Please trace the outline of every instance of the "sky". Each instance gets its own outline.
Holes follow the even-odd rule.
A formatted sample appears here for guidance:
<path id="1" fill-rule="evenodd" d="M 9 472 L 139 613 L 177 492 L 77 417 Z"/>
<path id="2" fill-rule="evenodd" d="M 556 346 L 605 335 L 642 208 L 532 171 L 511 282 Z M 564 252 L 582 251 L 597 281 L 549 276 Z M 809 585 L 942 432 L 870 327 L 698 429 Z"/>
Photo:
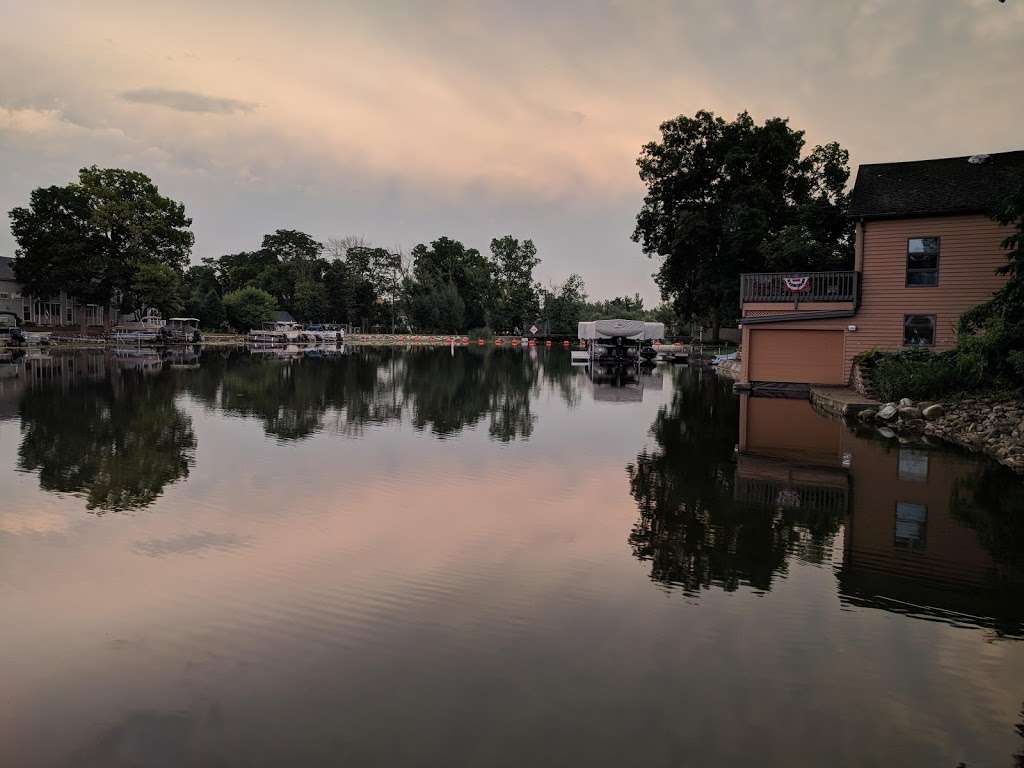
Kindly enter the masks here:
<path id="1" fill-rule="evenodd" d="M 1024 149 L 1024 0 L 842 0 L 687 0 L 538 2 L 271 0 L 0 1 L 0 210 L 26 204 L 32 188 L 68 182 L 87 164 L 131 168 L 149 173 L 163 193 L 186 203 L 196 237 L 193 259 L 258 248 L 262 235 L 279 228 L 301 229 L 320 239 L 358 235 L 377 245 L 405 249 L 445 234 L 485 251 L 492 237 L 508 234 L 535 240 L 542 262 L 535 275 L 546 285 L 580 272 L 593 299 L 640 292 L 650 306 L 659 299 L 651 275 L 658 266 L 629 239 L 644 192 L 634 163 L 643 143 L 656 139 L 661 121 L 706 108 L 729 118 L 746 109 L 758 120 L 780 115 L 805 132 L 808 146 L 835 140 L 851 151 L 851 165 Z M 13 255 L 15 240 L 0 226 L 0 255 Z"/>

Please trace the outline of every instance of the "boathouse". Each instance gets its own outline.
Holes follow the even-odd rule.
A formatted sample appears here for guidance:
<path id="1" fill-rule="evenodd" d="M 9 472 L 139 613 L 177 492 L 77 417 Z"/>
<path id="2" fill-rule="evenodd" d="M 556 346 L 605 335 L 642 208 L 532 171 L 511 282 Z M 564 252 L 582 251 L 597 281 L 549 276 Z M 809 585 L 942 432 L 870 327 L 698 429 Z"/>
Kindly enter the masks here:
<path id="1" fill-rule="evenodd" d="M 850 271 L 742 274 L 741 279 L 741 322 L 743 354 L 741 382 L 750 385 L 848 384 L 855 355 L 874 348 L 891 351 L 914 346 L 944 351 L 955 345 L 955 326 L 961 314 L 989 298 L 1007 279 L 995 272 L 1008 261 L 1001 243 L 1009 231 L 989 217 L 993 209 L 1024 177 L 1024 150 L 994 154 L 860 166 L 851 195 L 850 214 L 855 223 L 855 267 Z"/>

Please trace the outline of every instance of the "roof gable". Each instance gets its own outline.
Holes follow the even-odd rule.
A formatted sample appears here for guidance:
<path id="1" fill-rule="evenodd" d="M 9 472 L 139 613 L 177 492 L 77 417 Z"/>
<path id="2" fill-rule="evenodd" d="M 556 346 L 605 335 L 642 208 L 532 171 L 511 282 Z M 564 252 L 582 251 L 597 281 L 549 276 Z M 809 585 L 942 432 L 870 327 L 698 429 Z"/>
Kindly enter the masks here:
<path id="1" fill-rule="evenodd" d="M 970 162 L 969 156 L 908 162 L 860 165 L 850 199 L 849 216 L 856 218 L 889 218 L 976 213 L 989 213 L 1024 180 L 1024 151 L 989 154 L 983 162 Z"/>

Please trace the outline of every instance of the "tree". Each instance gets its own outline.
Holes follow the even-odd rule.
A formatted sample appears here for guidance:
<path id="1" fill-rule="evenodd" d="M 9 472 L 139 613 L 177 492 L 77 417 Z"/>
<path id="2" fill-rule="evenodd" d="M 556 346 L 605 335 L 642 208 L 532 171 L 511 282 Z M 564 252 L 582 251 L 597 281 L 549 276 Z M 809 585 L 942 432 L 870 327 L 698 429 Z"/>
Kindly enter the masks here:
<path id="1" fill-rule="evenodd" d="M 220 329 L 226 321 L 227 317 L 222 297 L 212 289 L 201 295 L 195 295 L 186 306 L 186 311 L 192 316 L 196 317 L 200 322 L 201 327 L 209 329 Z"/>
<path id="2" fill-rule="evenodd" d="M 277 308 L 277 301 L 266 291 L 250 286 L 230 292 L 224 296 L 223 303 L 229 322 L 237 329 L 245 331 L 261 326 L 271 321 Z"/>
<path id="3" fill-rule="evenodd" d="M 492 239 L 490 246 L 490 263 L 494 278 L 495 292 L 491 327 L 502 332 L 524 328 L 537 317 L 539 309 L 538 292 L 533 279 L 533 270 L 540 262 L 534 242 L 528 239 L 521 242 L 510 235 Z"/>
<path id="4" fill-rule="evenodd" d="M 117 295 L 129 295 L 134 272 L 143 264 L 161 264 L 180 274 L 184 272 L 194 240 L 183 205 L 159 194 L 158 188 L 146 174 L 119 169 L 100 169 L 94 166 L 80 170 L 78 182 L 33 190 L 28 207 L 17 207 L 10 212 L 12 234 L 18 243 L 14 268 L 27 293 L 43 296 L 64 292 L 79 298 L 83 306 L 87 303 L 106 304 Z"/>
<path id="5" fill-rule="evenodd" d="M 265 235 L 262 242 L 261 250 L 274 255 L 281 263 L 307 264 L 319 258 L 324 249 L 324 245 L 307 234 L 296 230 L 290 230 L 278 229 L 272 234 Z"/>
<path id="6" fill-rule="evenodd" d="M 130 291 L 130 299 L 139 316 L 149 309 L 156 308 L 164 318 L 178 315 L 184 307 L 182 279 L 178 273 L 164 264 L 144 263 L 137 268 L 133 276 Z"/>
<path id="7" fill-rule="evenodd" d="M 988 301 L 964 313 L 958 324 L 957 356 L 964 380 L 973 379 L 975 384 L 988 383 L 998 380 L 1007 380 L 1018 385 L 1024 383 L 1024 176 L 1018 181 L 1017 188 L 994 210 L 993 219 L 1012 229 L 1000 245 L 1007 251 L 1007 263 L 997 271 L 1009 279 Z"/>
<path id="8" fill-rule="evenodd" d="M 443 236 L 431 242 L 430 246 L 419 244 L 412 249 L 411 254 L 413 261 L 412 274 L 421 292 L 436 293 L 449 284 L 454 286 L 465 308 L 465 327 L 479 328 L 488 325 L 488 308 L 491 297 L 491 266 L 476 248 L 468 248 L 459 241 Z"/>
<path id="9" fill-rule="evenodd" d="M 293 305 L 297 318 L 302 321 L 319 323 L 325 321 L 329 311 L 327 290 L 323 282 L 318 280 L 302 279 L 296 285 Z"/>
<path id="10" fill-rule="evenodd" d="M 586 302 L 585 286 L 582 277 L 574 273 L 569 276 L 564 283 L 549 290 L 542 291 L 543 305 L 541 316 L 546 325 L 549 333 L 571 334 L 575 333 L 587 307 Z"/>
<path id="11" fill-rule="evenodd" d="M 704 110 L 692 117 L 680 116 L 661 125 L 661 141 L 645 144 L 637 161 L 647 191 L 632 237 L 641 244 L 645 254 L 664 258 L 655 277 L 664 298 L 673 302 L 681 316 L 709 322 L 716 340 L 721 323 L 737 318 L 739 273 L 770 267 L 804 269 L 845 267 L 853 255 L 850 228 L 845 218 L 849 155 L 835 142 L 818 148 L 803 158 L 804 132 L 792 129 L 783 118 L 771 118 L 758 126 L 745 111 L 731 123 Z"/>

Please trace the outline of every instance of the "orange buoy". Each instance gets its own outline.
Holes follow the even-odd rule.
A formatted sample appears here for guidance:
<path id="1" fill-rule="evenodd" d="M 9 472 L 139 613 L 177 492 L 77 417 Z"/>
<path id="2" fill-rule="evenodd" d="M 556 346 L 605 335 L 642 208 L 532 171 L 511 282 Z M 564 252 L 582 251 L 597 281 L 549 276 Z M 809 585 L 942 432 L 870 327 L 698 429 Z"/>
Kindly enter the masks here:
<path id="1" fill-rule="evenodd" d="M 535 347 L 536 345 L 536 340 L 532 339 L 530 339 L 528 343 L 528 346 L 531 347 Z"/>
<path id="2" fill-rule="evenodd" d="M 503 343 L 501 338 L 496 338 L 494 342 L 496 344 L 495 345 L 499 346 Z"/>
<path id="3" fill-rule="evenodd" d="M 511 341 L 512 346 L 519 346 L 519 340 L 515 338 L 514 337 Z"/>
<path id="4" fill-rule="evenodd" d="M 552 341 L 549 339 L 545 341 L 545 347 L 546 347 L 550 348 L 552 345 Z"/>
<path id="5" fill-rule="evenodd" d="M 477 340 L 478 346 L 484 346 L 485 344 L 485 340 L 482 338 L 481 338 Z"/>
<path id="6" fill-rule="evenodd" d="M 464 344 L 469 344 L 470 340 L 468 336 L 465 336 L 461 338 L 461 343 Z"/>
<path id="7" fill-rule="evenodd" d="M 568 348 L 571 346 L 570 341 L 566 340 L 564 341 L 563 342 L 563 346 L 564 348 Z"/>

